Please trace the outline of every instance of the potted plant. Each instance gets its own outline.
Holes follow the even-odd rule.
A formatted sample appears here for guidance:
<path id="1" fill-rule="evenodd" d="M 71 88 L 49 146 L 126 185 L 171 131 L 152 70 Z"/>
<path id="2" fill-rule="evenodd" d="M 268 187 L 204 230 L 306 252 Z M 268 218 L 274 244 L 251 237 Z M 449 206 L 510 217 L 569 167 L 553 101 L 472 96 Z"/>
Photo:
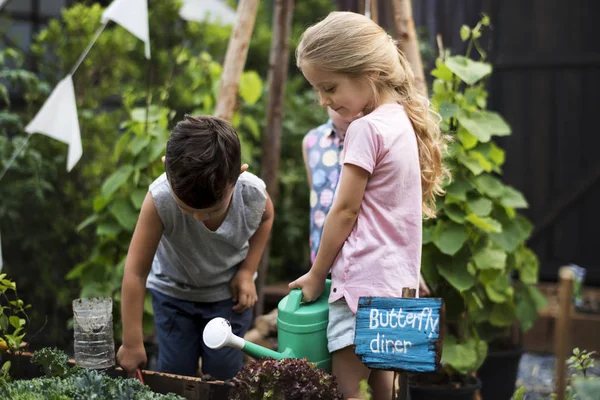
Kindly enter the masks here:
<path id="1" fill-rule="evenodd" d="M 316 368 L 314 364 L 302 359 L 289 358 L 278 360 L 270 358 L 263 358 L 254 360 L 244 366 L 240 372 L 230 381 L 233 386 L 230 400 L 259 400 L 266 399 L 281 400 L 324 399 L 330 400 L 343 399 L 342 395 L 339 391 L 334 377 L 322 369 Z"/>
<path id="2" fill-rule="evenodd" d="M 452 181 L 447 183 L 445 196 L 438 199 L 438 218 L 425 221 L 423 233 L 422 273 L 432 290 L 434 296 L 443 298 L 446 305 L 446 321 L 442 364 L 444 373 L 434 376 L 419 376 L 412 379 L 411 394 L 414 399 L 420 398 L 418 392 L 437 384 L 437 389 L 445 385 L 456 395 L 458 390 L 464 391 L 465 398 L 470 398 L 481 384 L 474 374 L 485 360 L 491 345 L 497 343 L 516 322 L 522 331 L 529 329 L 537 316 L 537 310 L 544 305 L 544 298 L 534 286 L 538 275 L 538 259 L 525 243 L 532 230 L 532 224 L 516 211 L 528 207 L 522 193 L 500 181 L 505 153 L 491 138 L 511 134 L 511 128 L 498 113 L 487 110 L 487 93 L 485 82 L 492 72 L 492 66 L 485 61 L 486 54 L 479 44 L 482 29 L 491 23 L 485 14 L 475 27 L 462 26 L 460 35 L 468 44 L 465 56 L 446 53 L 436 61 L 436 68 L 431 72 L 434 77 L 432 102 L 442 117 L 442 129 L 453 137 L 446 160 L 452 171 Z M 500 384 L 508 388 L 508 399 L 514 390 L 515 374 L 511 381 Z M 479 60 L 471 59 L 471 53 L 474 49 L 479 56 Z M 485 379 L 483 388 L 494 386 Z M 443 394 L 440 398 L 454 398 L 452 394 Z M 425 398 L 434 399 L 435 395 L 428 393 Z M 508 375 L 503 371 L 497 375 L 501 378 Z M 488 400 L 494 397 L 485 393 L 484 398 Z"/>

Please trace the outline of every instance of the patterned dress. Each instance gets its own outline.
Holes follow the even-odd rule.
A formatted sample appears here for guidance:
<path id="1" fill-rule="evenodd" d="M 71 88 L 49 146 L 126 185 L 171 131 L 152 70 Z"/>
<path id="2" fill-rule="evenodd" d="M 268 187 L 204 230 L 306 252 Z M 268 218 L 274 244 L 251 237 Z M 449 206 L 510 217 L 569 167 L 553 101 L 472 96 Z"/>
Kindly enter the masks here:
<path id="1" fill-rule="evenodd" d="M 335 131 L 333 123 L 330 119 L 328 122 L 312 130 L 305 136 L 304 143 L 308 158 L 308 165 L 312 181 L 312 186 L 310 194 L 310 238 L 311 262 L 314 262 L 320 243 L 324 222 L 332 204 L 335 191 L 337 186 L 342 164 L 342 151 L 344 138 Z"/>

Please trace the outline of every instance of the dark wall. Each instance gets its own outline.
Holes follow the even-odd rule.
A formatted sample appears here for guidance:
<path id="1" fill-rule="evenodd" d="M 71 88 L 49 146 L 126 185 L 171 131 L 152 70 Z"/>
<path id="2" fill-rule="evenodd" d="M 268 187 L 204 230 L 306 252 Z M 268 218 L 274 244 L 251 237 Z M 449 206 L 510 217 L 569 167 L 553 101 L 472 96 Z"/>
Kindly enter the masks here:
<path id="1" fill-rule="evenodd" d="M 491 108 L 501 113 L 513 128 L 513 135 L 497 141 L 508 152 L 503 174 L 505 182 L 521 190 L 531 205 L 525 212 L 536 228 L 529 243 L 540 259 L 542 280 L 556 280 L 559 266 L 573 262 L 588 269 L 586 282 L 600 286 L 600 255 L 594 251 L 600 248 L 600 123 L 600 37 L 597 31 L 597 21 L 600 16 L 600 3 L 596 0 L 580 0 L 569 2 L 552 0 L 413 0 L 413 11 L 416 27 L 426 27 L 431 44 L 437 48 L 436 35 L 441 34 L 444 46 L 457 53 L 465 50 L 459 36 L 461 24 L 472 26 L 479 20 L 481 12 L 486 12 L 492 19 L 492 29 L 482 42 L 494 67 L 494 72 L 489 83 Z M 379 0 L 380 15 L 387 16 L 379 23 L 393 32 L 391 2 Z M 339 9 L 357 11 L 359 0 L 338 0 Z"/>

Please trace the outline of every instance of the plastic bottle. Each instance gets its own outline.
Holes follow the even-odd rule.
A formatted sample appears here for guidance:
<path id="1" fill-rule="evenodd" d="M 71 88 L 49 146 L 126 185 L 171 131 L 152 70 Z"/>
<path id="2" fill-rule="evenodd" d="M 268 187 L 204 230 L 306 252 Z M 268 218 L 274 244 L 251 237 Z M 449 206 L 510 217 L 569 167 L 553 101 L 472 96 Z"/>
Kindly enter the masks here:
<path id="1" fill-rule="evenodd" d="M 75 360 L 77 365 L 83 368 L 104 370 L 109 369 L 115 366 L 115 352 L 113 330 L 112 307 L 112 298 L 106 297 L 98 297 L 94 298 L 84 298 L 73 300 L 74 332 L 74 344 Z"/>

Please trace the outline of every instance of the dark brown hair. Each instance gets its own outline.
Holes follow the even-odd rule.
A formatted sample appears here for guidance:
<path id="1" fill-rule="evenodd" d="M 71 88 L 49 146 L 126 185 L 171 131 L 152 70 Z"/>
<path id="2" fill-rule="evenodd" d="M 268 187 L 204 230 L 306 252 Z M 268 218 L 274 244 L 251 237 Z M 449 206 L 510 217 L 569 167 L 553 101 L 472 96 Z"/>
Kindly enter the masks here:
<path id="1" fill-rule="evenodd" d="M 241 162 L 241 152 L 239 139 L 235 130 L 227 121 L 211 116 L 203 116 L 193 117 L 187 116 L 174 127 L 167 143 L 165 164 L 167 176 L 172 190 L 179 199 L 189 207 L 199 209 L 208 208 L 214 205 L 222 199 L 227 189 L 236 183 L 240 174 Z"/>

